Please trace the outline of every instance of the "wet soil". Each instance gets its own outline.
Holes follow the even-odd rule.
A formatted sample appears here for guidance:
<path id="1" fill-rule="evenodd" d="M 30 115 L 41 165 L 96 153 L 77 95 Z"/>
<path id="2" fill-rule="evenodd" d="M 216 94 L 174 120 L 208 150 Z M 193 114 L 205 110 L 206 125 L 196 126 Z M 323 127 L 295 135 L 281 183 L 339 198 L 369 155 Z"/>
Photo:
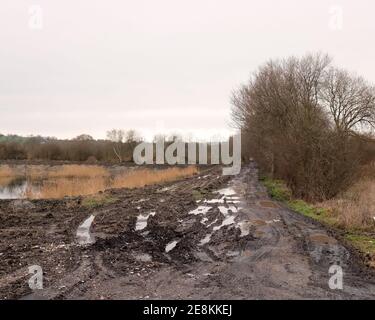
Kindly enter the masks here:
<path id="1" fill-rule="evenodd" d="M 375 285 L 372 273 L 364 267 L 356 255 L 329 231 L 320 225 L 285 208 L 268 197 L 264 188 L 259 182 L 255 164 L 250 164 L 236 177 L 222 177 L 220 168 L 210 168 L 196 176 L 165 184 L 130 190 L 111 190 L 105 193 L 118 201 L 91 209 L 83 207 L 81 198 L 29 201 L 24 200 L 0 201 L 0 299 L 242 299 L 375 299 Z M 44 289 L 33 291 L 28 287 L 28 268 L 32 265 L 41 265 L 44 275 Z M 344 290 L 331 290 L 328 285 L 329 269 L 332 264 L 340 265 L 344 271 Z M 76 236 L 78 226 L 92 215 L 96 216 L 89 230 L 97 241 L 84 245 L 79 243 Z M 137 221 L 142 223 L 142 228 L 137 227 Z"/>

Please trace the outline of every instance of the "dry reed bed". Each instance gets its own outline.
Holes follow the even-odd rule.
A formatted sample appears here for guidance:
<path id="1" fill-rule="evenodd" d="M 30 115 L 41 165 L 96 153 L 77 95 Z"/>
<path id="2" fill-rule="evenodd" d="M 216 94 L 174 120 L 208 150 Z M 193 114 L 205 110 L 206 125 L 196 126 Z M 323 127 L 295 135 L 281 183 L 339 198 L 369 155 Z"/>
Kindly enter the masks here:
<path id="1" fill-rule="evenodd" d="M 15 172 L 14 171 L 9 165 L 2 165 L 4 166 L 0 166 L 0 178 L 7 178 L 15 176 Z"/>
<path id="2" fill-rule="evenodd" d="M 335 220 L 337 225 L 347 230 L 359 230 L 372 233 L 373 235 L 375 232 L 375 162 L 374 162 L 362 167 L 355 182 L 346 190 L 338 195 L 334 198 L 324 202 L 320 205 L 328 210 L 327 211 Z"/>
<path id="3" fill-rule="evenodd" d="M 184 168 L 171 168 L 160 170 L 140 169 L 129 173 L 125 173 L 115 177 L 111 185 L 114 188 L 137 188 L 142 187 L 153 184 L 160 183 L 177 180 L 177 179 L 193 175 L 198 173 L 197 167 L 192 166 Z"/>
<path id="4" fill-rule="evenodd" d="M 26 189 L 26 197 L 32 199 L 57 199 L 66 196 L 91 195 L 107 189 L 116 188 L 138 188 L 154 184 L 177 180 L 181 178 L 187 177 L 198 173 L 197 168 L 193 166 L 182 168 L 172 168 L 156 170 L 157 169 L 138 169 L 123 173 L 111 178 L 108 172 L 103 168 L 95 166 L 89 166 L 89 168 L 63 168 L 52 173 L 48 173 L 48 179 L 44 180 L 39 190 L 36 191 L 31 185 Z M 77 174 L 74 177 L 73 173 Z"/>
<path id="5" fill-rule="evenodd" d="M 322 204 L 323 207 L 328 208 L 331 215 L 337 219 L 337 223 L 338 225 L 347 229 L 354 229 L 375 232 L 375 179 L 371 178 L 367 178 L 359 181 L 353 185 L 347 190 L 335 198 L 327 201 Z"/>

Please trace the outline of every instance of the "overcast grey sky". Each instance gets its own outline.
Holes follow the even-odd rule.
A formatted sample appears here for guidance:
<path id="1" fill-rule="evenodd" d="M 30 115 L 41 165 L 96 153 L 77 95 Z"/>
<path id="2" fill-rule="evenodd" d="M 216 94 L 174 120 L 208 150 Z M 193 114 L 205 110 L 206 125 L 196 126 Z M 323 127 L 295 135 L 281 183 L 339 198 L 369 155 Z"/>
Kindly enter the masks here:
<path id="1" fill-rule="evenodd" d="M 251 72 L 267 59 L 318 51 L 329 53 L 337 64 L 364 76 L 375 83 L 375 70 L 374 66 L 375 4 L 373 0 L 342 1 L 260 0 L 118 0 L 66 0 L 62 1 L 40 0 L 31 1 L 17 0 L 2 0 L 0 6 L 0 133 L 39 134 L 70 138 L 81 133 L 88 133 L 98 138 L 104 137 L 106 130 L 113 128 L 136 128 L 148 137 L 159 131 L 174 131 L 191 132 L 193 136 L 204 137 L 227 134 L 230 129 L 230 97 L 232 90 L 248 79 Z"/>

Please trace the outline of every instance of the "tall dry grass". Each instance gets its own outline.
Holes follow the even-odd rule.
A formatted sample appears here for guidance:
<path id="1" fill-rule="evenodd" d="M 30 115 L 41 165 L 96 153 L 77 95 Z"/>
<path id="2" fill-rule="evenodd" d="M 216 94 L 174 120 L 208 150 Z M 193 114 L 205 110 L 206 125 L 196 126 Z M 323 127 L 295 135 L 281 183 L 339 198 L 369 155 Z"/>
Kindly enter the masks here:
<path id="1" fill-rule="evenodd" d="M 144 169 L 136 170 L 132 172 L 123 174 L 115 177 L 111 185 L 114 188 L 136 188 L 143 187 L 147 185 L 172 181 L 185 177 L 194 175 L 199 172 L 195 166 L 190 166 L 185 168 L 170 168 L 162 170 L 156 170 Z"/>
<path id="2" fill-rule="evenodd" d="M 372 163 L 363 167 L 356 182 L 349 188 L 334 198 L 323 203 L 323 207 L 328 208 L 331 213 L 337 220 L 339 225 L 347 229 L 355 229 L 369 231 L 375 231 L 375 163 Z"/>
<path id="3" fill-rule="evenodd" d="M 48 176 L 49 170 L 48 172 L 48 167 L 42 166 L 27 166 L 25 170 L 25 174 L 27 178 L 32 179 L 38 180 L 47 178 Z"/>
<path id="4" fill-rule="evenodd" d="M 83 179 L 75 179 L 56 178 L 50 179 L 43 181 L 41 186 L 39 190 L 35 190 L 31 185 L 26 190 L 26 197 L 33 199 L 57 199 L 62 198 L 66 196 L 91 195 L 105 190 L 108 186 L 107 180 L 102 177 L 93 177 L 95 178 Z"/>
<path id="5" fill-rule="evenodd" d="M 8 165 L 1 165 L 0 168 L 0 187 L 5 187 L 8 185 L 17 178 L 20 177 L 22 177 L 22 173 L 13 168 Z"/>
<path id="6" fill-rule="evenodd" d="M 6 178 L 13 177 L 17 174 L 16 173 L 10 166 L 6 165 L 2 165 L 1 167 L 0 165 L 0 178 Z"/>
<path id="7" fill-rule="evenodd" d="M 6 176 L 2 177 L 0 177 L 0 187 L 5 187 L 9 185 L 14 179 L 14 177 Z"/>
<path id="8" fill-rule="evenodd" d="M 137 169 L 127 173 L 120 174 L 112 179 L 107 175 L 109 171 L 97 170 L 103 168 L 97 167 L 92 167 L 88 170 L 82 166 L 84 168 L 62 168 L 56 171 L 52 174 L 48 173 L 48 179 L 42 181 L 40 187 L 36 188 L 31 185 L 26 189 L 26 197 L 33 199 L 56 199 L 66 197 L 64 196 L 92 195 L 110 188 L 136 188 L 158 183 L 173 181 L 178 179 L 196 174 L 198 172 L 197 168 L 193 166 L 184 168 L 170 168 L 161 170 L 143 169 Z M 71 177 L 74 172 L 77 176 Z"/>

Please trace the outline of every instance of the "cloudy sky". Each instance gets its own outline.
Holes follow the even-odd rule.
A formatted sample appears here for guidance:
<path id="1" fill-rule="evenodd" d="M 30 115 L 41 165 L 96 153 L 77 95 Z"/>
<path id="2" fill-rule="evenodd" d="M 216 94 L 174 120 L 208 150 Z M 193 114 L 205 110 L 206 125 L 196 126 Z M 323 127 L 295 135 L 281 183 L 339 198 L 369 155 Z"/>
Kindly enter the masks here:
<path id="1" fill-rule="evenodd" d="M 269 59 L 318 51 L 329 53 L 335 59 L 335 63 L 358 73 L 375 83 L 375 70 L 374 66 L 375 4 L 373 0 L 342 1 L 260 0 L 82 0 L 50 1 L 2 0 L 0 6 L 0 133 L 39 134 L 70 138 L 82 133 L 88 133 L 98 138 L 105 137 L 106 131 L 112 128 L 135 128 L 147 137 L 162 131 L 188 133 L 195 137 L 209 138 L 230 133 L 230 95 L 235 88 L 246 81 L 259 64 Z"/>

